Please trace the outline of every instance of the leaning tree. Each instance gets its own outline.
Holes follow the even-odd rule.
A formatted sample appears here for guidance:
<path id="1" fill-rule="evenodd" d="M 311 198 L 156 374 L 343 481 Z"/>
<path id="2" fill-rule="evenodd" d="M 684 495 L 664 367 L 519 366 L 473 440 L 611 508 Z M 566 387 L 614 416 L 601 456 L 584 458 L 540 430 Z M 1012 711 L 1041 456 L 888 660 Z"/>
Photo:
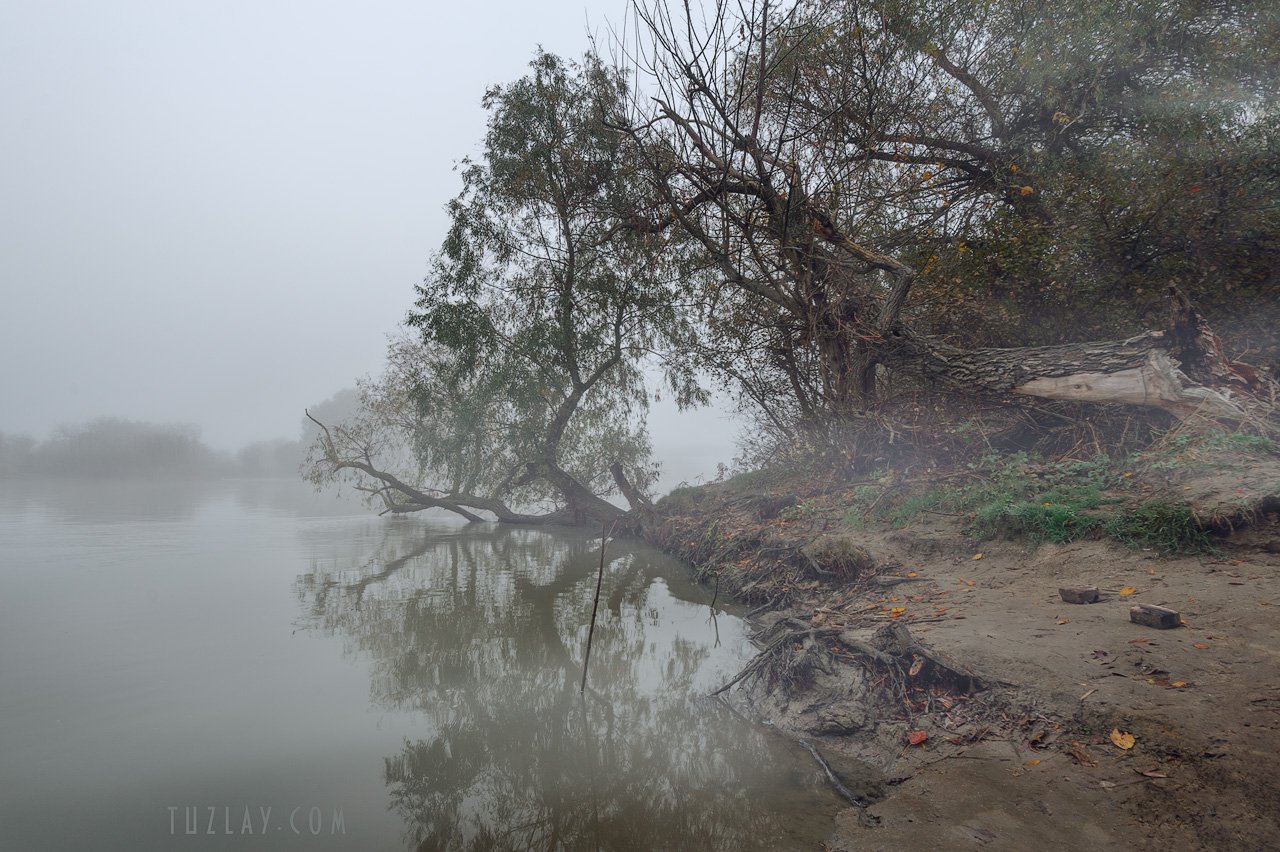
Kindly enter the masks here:
<path id="1" fill-rule="evenodd" d="M 619 227 L 617 209 L 636 193 L 637 168 L 625 138 L 604 120 L 619 113 L 626 91 L 622 77 L 590 55 L 579 65 L 539 52 L 528 76 L 484 95 L 490 118 L 482 157 L 461 163 L 463 190 L 448 206 L 452 225 L 408 319 L 409 335 L 392 343 L 385 376 L 365 384 L 363 411 L 349 423 L 324 427 L 313 449 L 309 475 L 318 485 L 344 479 L 382 501 L 389 512 L 444 508 L 473 521 L 485 516 L 520 523 L 575 522 L 616 518 L 623 511 L 606 498 L 615 493 L 640 506 L 653 477 L 644 425 L 646 364 L 662 368 L 673 391 L 685 403 L 700 395 L 691 364 L 661 357 L 692 334 L 674 280 L 679 264 L 652 249 L 658 238 Z"/>

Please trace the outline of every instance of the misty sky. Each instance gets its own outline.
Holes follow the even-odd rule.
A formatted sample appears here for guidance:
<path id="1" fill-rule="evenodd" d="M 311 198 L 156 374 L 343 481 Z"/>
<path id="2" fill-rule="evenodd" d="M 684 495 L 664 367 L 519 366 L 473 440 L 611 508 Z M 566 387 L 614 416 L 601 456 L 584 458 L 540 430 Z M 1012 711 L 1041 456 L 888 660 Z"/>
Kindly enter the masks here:
<path id="1" fill-rule="evenodd" d="M 246 2 L 6 0 L 0 7 L 0 109 L 4 167 L 0 171 L 0 287 L 0 430 L 44 436 L 52 427 L 104 415 L 199 424 L 209 444 L 229 448 L 257 439 L 296 435 L 301 410 L 380 367 L 386 337 L 401 320 L 446 226 L 443 205 L 459 188 L 454 162 L 478 151 L 486 117 L 478 102 L 485 88 L 521 76 L 537 45 L 565 55 L 579 55 L 588 45 L 588 22 L 604 36 L 606 21 L 622 19 L 622 0 L 537 2 Z M 681 433 L 731 430 L 708 412 L 680 425 Z M 660 412 L 654 438 L 661 445 L 672 426 Z"/>

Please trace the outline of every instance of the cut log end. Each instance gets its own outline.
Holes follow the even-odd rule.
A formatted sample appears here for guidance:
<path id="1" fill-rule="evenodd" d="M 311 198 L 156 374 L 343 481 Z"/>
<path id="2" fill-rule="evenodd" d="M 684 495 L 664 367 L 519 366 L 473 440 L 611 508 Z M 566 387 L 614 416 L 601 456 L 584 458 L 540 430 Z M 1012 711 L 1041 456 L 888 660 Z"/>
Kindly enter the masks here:
<path id="1" fill-rule="evenodd" d="M 1245 410 L 1226 393 L 1193 383 L 1179 368 L 1176 362 L 1161 350 L 1151 350 L 1140 366 L 1112 372 L 1083 372 L 1060 376 L 1034 378 L 1013 388 L 1014 393 L 1050 399 L 1079 402 L 1116 403 L 1158 407 L 1183 420 L 1196 416 L 1242 420 L 1247 417 Z"/>

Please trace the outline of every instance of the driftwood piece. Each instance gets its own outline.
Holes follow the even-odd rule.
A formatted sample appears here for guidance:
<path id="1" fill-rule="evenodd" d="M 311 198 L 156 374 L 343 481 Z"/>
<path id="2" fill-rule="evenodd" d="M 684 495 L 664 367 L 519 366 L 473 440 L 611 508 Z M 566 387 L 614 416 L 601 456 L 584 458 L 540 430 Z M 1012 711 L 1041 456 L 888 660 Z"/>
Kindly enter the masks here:
<path id="1" fill-rule="evenodd" d="M 914 577 L 886 576 L 873 576 L 872 581 L 877 585 L 883 587 L 891 587 L 905 583 L 927 581 L 932 578 L 918 576 Z"/>

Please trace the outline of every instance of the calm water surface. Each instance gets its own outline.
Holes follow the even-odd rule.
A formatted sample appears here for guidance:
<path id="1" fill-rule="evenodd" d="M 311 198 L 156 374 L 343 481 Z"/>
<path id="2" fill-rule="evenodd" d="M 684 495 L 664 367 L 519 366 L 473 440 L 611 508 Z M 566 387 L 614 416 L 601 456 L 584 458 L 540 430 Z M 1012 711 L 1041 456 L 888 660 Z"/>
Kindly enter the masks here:
<path id="1" fill-rule="evenodd" d="M 0 850 L 813 849 L 827 835 L 838 804 L 804 754 L 700 697 L 739 669 L 749 654 L 740 619 L 717 610 L 681 565 L 634 541 L 611 543 L 586 700 L 577 693 L 600 543 L 575 530 L 536 531 L 460 525 L 443 518 L 384 519 L 293 482 L 252 481 L 210 484 L 0 483 Z"/>

